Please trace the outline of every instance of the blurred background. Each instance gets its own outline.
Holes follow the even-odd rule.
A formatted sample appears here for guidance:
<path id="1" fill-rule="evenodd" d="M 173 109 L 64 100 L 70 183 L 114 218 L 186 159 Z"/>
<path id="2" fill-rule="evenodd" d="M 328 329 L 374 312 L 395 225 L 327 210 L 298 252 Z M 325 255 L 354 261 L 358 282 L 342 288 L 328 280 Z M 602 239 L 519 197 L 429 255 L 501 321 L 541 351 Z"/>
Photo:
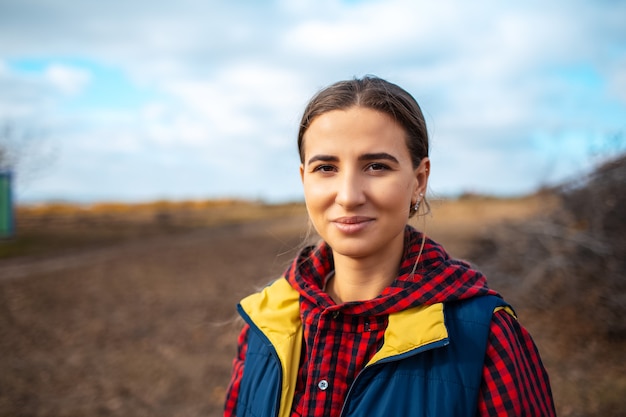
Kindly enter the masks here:
<path id="1" fill-rule="evenodd" d="M 424 110 L 431 137 L 433 215 L 416 224 L 459 256 L 477 263 L 514 306 L 536 339 L 552 378 L 559 416 L 621 416 L 625 408 L 626 264 L 624 201 L 626 133 L 626 2 L 617 0 L 504 3 L 496 1 L 325 0 L 317 1 L 128 1 L 0 0 L 0 416 L 220 415 L 239 325 L 233 321 L 236 301 L 281 272 L 307 238 L 307 223 L 298 173 L 297 128 L 304 105 L 316 91 L 336 81 L 373 74 L 398 84 L 413 94 Z"/>

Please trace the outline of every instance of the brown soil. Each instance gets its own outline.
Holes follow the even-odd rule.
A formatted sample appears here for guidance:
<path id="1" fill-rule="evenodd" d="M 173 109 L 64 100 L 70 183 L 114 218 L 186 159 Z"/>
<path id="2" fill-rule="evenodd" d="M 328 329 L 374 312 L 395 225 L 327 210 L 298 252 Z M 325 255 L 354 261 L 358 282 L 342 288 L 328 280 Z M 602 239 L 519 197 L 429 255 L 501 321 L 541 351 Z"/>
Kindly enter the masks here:
<path id="1" fill-rule="evenodd" d="M 303 207 L 293 205 L 268 214 L 263 219 L 231 218 L 224 224 L 214 217 L 211 222 L 197 220 L 211 208 L 199 208 L 194 213 L 173 206 L 144 222 L 119 213 L 97 221 L 88 213 L 60 218 L 40 213 L 22 213 L 18 239 L 0 243 L 5 254 L 0 263 L 0 416 L 220 416 L 240 323 L 236 319 L 235 306 L 238 300 L 280 274 L 303 242 L 308 227 Z M 625 390 L 614 390 L 602 376 L 604 369 L 624 373 L 623 361 L 615 361 L 615 354 L 598 358 L 598 353 L 607 354 L 598 340 L 572 344 L 567 339 L 554 337 L 555 329 L 577 324 L 559 322 L 535 309 L 515 305 L 523 323 L 533 333 L 552 376 L 558 409 L 561 416 L 591 416 L 580 409 L 572 409 L 571 399 L 581 394 L 589 367 L 594 367 L 593 380 L 602 382 L 607 397 Z M 459 257 L 470 255 L 476 237 L 505 220 L 520 220 L 551 208 L 541 196 L 516 200 L 472 199 L 433 203 L 433 215 L 417 225 Z M 567 357 L 588 358 L 578 369 L 567 369 Z M 600 363 L 590 364 L 595 357 Z"/>

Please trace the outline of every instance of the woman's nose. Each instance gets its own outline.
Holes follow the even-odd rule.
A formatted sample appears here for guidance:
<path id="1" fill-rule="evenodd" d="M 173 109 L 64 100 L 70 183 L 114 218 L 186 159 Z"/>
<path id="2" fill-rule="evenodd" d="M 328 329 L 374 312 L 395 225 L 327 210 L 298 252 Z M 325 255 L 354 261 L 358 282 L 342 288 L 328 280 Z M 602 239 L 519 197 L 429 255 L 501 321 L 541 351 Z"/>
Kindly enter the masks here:
<path id="1" fill-rule="evenodd" d="M 362 182 L 358 174 L 349 172 L 344 172 L 337 177 L 336 192 L 336 197 L 335 199 L 336 203 L 346 208 L 354 207 L 363 204 L 365 201 L 365 195 Z"/>

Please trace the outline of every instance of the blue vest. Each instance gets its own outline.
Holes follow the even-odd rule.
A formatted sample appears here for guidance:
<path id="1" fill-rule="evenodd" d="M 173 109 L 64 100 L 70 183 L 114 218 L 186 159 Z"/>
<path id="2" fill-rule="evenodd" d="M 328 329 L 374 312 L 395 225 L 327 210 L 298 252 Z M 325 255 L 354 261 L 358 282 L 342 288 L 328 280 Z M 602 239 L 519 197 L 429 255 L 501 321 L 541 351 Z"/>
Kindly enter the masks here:
<path id="1" fill-rule="evenodd" d="M 404 417 L 475 416 L 491 320 L 494 311 L 503 308 L 512 313 L 507 303 L 497 296 L 484 296 L 462 301 L 416 308 L 415 312 L 407 311 L 398 314 L 404 316 L 396 320 L 393 314 L 389 316 L 388 337 L 386 331 L 384 344 L 374 358 L 358 375 L 347 394 L 341 415 L 345 417 L 367 416 Z M 238 417 L 250 416 L 261 417 L 289 417 L 301 347 L 301 334 L 297 328 L 278 336 L 277 328 L 267 328 L 268 323 L 283 320 L 284 315 L 293 316 L 298 310 L 287 301 L 272 306 L 272 297 L 264 296 L 258 305 L 259 310 L 240 305 L 239 311 L 251 327 L 236 413 Z M 396 331 L 404 339 L 418 339 L 419 343 L 410 342 L 407 347 L 399 347 L 394 341 L 393 327 L 404 329 L 411 328 L 412 321 L 417 328 L 427 323 L 426 337 Z M 265 309 L 270 310 L 267 323 L 255 317 Z M 299 322 L 298 317 L 288 317 L 291 324 Z M 291 301 L 298 299 L 295 294 Z M 434 333 L 430 330 L 439 327 Z"/>

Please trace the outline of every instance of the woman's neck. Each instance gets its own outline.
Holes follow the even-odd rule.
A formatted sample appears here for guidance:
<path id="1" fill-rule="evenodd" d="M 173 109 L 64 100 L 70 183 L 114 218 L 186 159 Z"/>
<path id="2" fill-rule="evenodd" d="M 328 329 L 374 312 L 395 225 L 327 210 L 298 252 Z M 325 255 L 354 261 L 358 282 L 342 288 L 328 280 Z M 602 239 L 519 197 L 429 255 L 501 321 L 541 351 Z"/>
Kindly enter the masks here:
<path id="1" fill-rule="evenodd" d="M 402 249 L 396 252 L 398 256 L 389 256 L 364 259 L 358 258 L 357 259 L 333 253 L 335 272 L 326 284 L 326 291 L 337 304 L 355 301 L 363 301 L 375 298 L 396 279 L 402 255 Z"/>

